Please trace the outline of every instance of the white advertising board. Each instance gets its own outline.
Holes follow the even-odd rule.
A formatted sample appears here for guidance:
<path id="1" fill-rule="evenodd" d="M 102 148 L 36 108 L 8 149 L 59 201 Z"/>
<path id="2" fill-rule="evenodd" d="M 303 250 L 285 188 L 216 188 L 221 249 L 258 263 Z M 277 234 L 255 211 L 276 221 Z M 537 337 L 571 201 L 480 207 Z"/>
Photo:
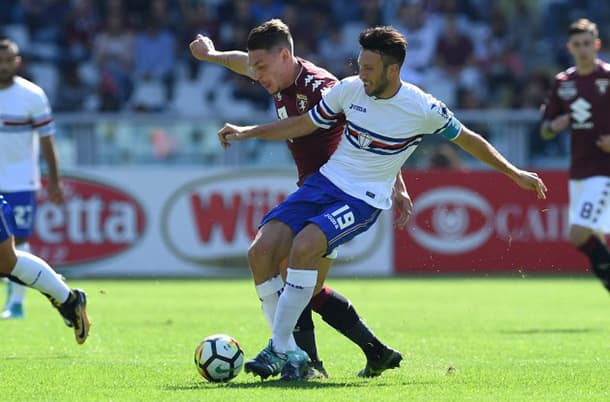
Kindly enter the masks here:
<path id="1" fill-rule="evenodd" d="M 249 169 L 245 170 L 229 169 L 203 170 L 198 168 L 122 167 L 109 167 L 65 172 L 66 202 L 60 206 L 50 203 L 42 191 L 40 197 L 33 250 L 69 277 L 123 277 L 248 276 L 249 272 L 246 257 L 248 245 L 256 233 L 258 224 L 266 212 L 296 189 L 294 172 L 289 170 Z M 390 214 L 386 211 L 369 231 L 339 248 L 339 256 L 331 271 L 331 276 L 384 276 L 393 273 L 393 231 Z"/>

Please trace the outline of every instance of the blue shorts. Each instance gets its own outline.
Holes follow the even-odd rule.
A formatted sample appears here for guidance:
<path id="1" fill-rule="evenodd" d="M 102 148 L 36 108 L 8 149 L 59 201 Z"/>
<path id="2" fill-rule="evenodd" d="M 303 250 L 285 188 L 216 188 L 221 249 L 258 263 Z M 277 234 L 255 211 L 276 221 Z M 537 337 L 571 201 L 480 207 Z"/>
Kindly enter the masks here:
<path id="1" fill-rule="evenodd" d="M 12 210 L 10 206 L 0 193 L 0 243 L 6 241 L 12 234 L 13 229 L 14 225 L 14 216 Z"/>
<path id="2" fill-rule="evenodd" d="M 329 181 L 326 177 L 319 173 L 314 173 L 308 177 L 299 189 L 293 193 L 283 202 L 266 214 L 259 227 L 261 227 L 271 220 L 278 220 L 288 225 L 296 236 L 307 224 L 312 223 L 316 224 L 326 236 L 328 245 L 326 254 L 331 253 L 333 249 L 369 229 L 376 222 L 381 210 L 371 206 L 363 201 L 345 193 Z"/>
<path id="3" fill-rule="evenodd" d="M 0 193 L 8 203 L 12 209 L 14 218 L 13 221 L 14 226 L 12 232 L 15 237 L 20 238 L 28 238 L 32 235 L 34 226 L 36 209 L 36 191 L 22 191 L 16 192 Z"/>

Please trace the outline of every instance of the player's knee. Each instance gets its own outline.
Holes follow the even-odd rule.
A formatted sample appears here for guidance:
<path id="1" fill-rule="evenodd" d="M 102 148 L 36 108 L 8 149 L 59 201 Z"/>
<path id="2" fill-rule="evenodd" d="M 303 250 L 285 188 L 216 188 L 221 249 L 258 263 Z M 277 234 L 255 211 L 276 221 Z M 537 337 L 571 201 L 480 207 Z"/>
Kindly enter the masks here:
<path id="1" fill-rule="evenodd" d="M 3 277 L 7 277 L 12 271 L 16 263 L 16 258 L 14 257 L 10 257 L 12 258 L 4 258 L 0 259 L 0 276 Z"/>
<path id="2" fill-rule="evenodd" d="M 318 247 L 317 243 L 305 238 L 297 238 L 293 243 L 290 253 L 290 259 L 292 263 L 302 264 L 316 266 L 319 261 L 323 256 L 325 251 L 322 247 Z"/>
<path id="3" fill-rule="evenodd" d="M 263 238 L 259 238 L 259 239 L 251 244 L 248 250 L 248 260 L 251 266 L 255 266 L 268 264 L 272 257 L 273 251 L 273 246 Z"/>

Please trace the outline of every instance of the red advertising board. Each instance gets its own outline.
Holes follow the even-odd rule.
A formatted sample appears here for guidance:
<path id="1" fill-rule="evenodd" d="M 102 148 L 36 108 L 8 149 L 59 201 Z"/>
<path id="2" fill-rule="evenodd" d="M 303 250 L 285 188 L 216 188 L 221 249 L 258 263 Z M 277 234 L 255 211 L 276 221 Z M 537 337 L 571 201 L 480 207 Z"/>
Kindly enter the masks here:
<path id="1" fill-rule="evenodd" d="M 548 200 L 538 200 L 534 192 L 520 189 L 508 178 L 496 172 L 484 171 L 463 172 L 443 171 L 407 171 L 403 173 L 410 194 L 414 202 L 414 210 L 407 229 L 403 231 L 395 230 L 395 271 L 399 273 L 471 273 L 500 272 L 528 273 L 541 272 L 550 273 L 587 272 L 589 265 L 588 260 L 568 244 L 568 195 L 567 188 L 568 178 L 566 172 L 548 171 L 539 173 L 549 188 Z"/>

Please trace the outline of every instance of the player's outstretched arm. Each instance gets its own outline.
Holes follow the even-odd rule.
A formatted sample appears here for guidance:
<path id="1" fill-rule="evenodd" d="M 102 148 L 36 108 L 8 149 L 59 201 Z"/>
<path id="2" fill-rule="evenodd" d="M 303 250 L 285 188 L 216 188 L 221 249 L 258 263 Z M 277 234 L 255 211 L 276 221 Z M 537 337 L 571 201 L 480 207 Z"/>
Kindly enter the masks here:
<path id="1" fill-rule="evenodd" d="M 252 126 L 237 126 L 229 123 L 225 123 L 224 127 L 217 132 L 219 141 L 224 148 L 230 146 L 230 142 L 242 140 L 250 138 L 257 138 L 267 140 L 283 140 L 300 137 L 310 134 L 318 128 L 313 122 L 308 113 L 265 124 Z"/>
<path id="2" fill-rule="evenodd" d="M 189 45 L 191 53 L 197 60 L 216 63 L 225 67 L 239 74 L 253 78 L 252 72 L 248 65 L 248 54 L 245 52 L 236 50 L 224 51 L 220 51 L 216 50 L 213 42 L 209 37 L 199 34 L 197 36 Z"/>
<path id="3" fill-rule="evenodd" d="M 40 138 L 40 143 L 42 154 L 45 160 L 47 167 L 48 180 L 47 191 L 49 200 L 54 203 L 62 203 L 64 198 L 63 189 L 59 172 L 59 166 L 55 144 L 52 136 L 44 136 Z"/>
<path id="4" fill-rule="evenodd" d="M 540 132 L 541 137 L 545 140 L 550 140 L 554 138 L 558 133 L 567 129 L 569 125 L 570 121 L 570 114 L 565 114 L 557 117 L 552 120 L 544 120 L 541 125 Z"/>
<path id="5" fill-rule="evenodd" d="M 396 176 L 396 180 L 393 189 L 393 201 L 395 209 L 398 213 L 398 215 L 394 222 L 395 226 L 399 229 L 404 229 L 408 220 L 412 213 L 413 203 L 409 195 L 400 170 Z"/>
<path id="6" fill-rule="evenodd" d="M 522 188 L 536 191 L 539 199 L 545 199 L 547 190 L 546 186 L 536 173 L 519 169 L 513 165 L 500 154 L 491 144 L 478 134 L 463 126 L 460 133 L 453 141 L 463 149 L 481 161 L 491 166 L 510 177 L 513 181 Z"/>

